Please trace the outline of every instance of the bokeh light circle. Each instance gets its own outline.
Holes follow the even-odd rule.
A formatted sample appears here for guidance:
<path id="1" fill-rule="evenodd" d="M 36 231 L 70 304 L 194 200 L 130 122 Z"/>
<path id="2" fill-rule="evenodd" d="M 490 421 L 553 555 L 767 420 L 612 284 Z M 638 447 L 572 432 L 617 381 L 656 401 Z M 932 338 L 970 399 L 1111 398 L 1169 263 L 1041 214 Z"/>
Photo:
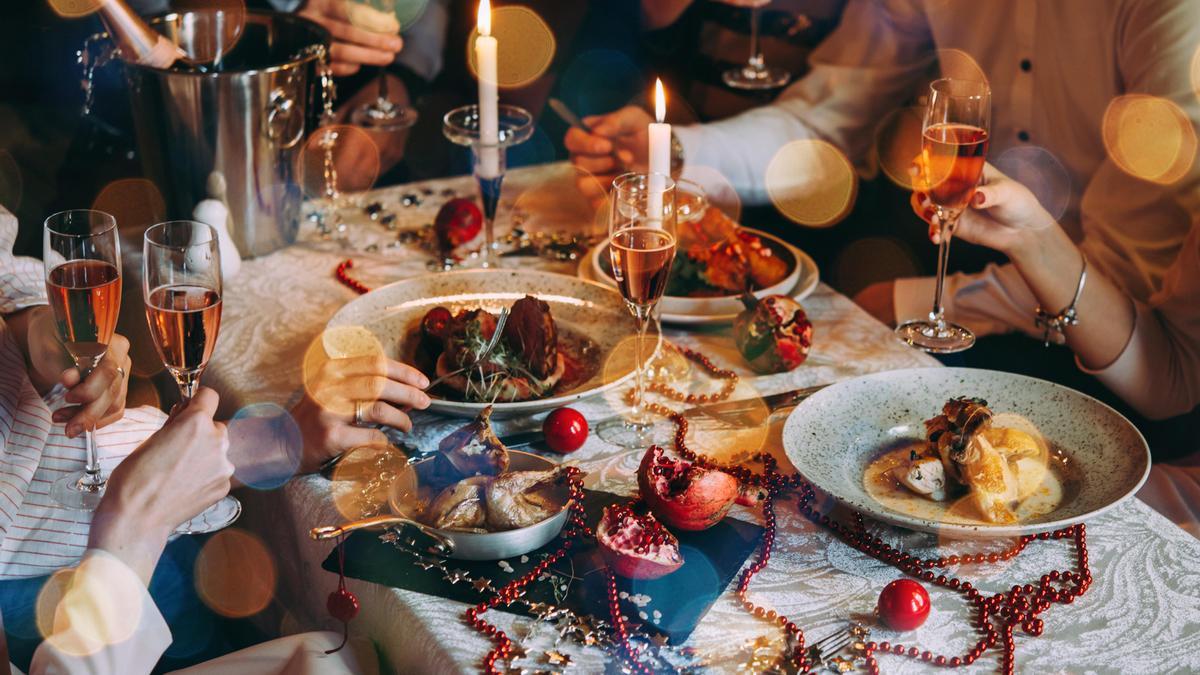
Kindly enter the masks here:
<path id="1" fill-rule="evenodd" d="M 919 262 L 911 249 L 899 239 L 892 237 L 863 237 L 849 244 L 838 256 L 833 269 L 833 279 L 839 289 L 851 297 L 869 285 L 876 282 L 919 275 L 922 270 Z"/>
<path id="2" fill-rule="evenodd" d="M 303 439 L 299 426 L 288 411 L 275 403 L 260 403 L 246 406 L 237 411 L 227 424 L 230 442 L 229 457 L 235 466 L 235 476 L 245 485 L 259 489 L 273 489 L 286 483 L 298 470 L 303 453 Z"/>
<path id="3" fill-rule="evenodd" d="M 352 415 L 354 411 L 354 402 L 348 398 L 344 387 L 330 386 L 334 382 L 341 381 L 333 377 L 322 377 L 323 372 L 334 373 L 326 369 L 336 368 L 338 364 L 329 364 L 334 360 L 363 357 L 370 358 L 384 358 L 383 346 L 371 332 L 360 326 L 342 326 L 328 329 L 320 334 L 308 345 L 302 364 L 302 381 L 306 391 L 313 400 L 330 412 L 340 415 Z"/>
<path id="4" fill-rule="evenodd" d="M 110 182 L 98 193 L 91 206 L 92 209 L 107 212 L 115 217 L 119 231 L 124 234 L 129 232 L 136 237 L 140 245 L 142 234 L 147 227 L 162 222 L 166 219 L 166 203 L 161 193 L 153 182 L 144 178 L 125 178 Z"/>
<path id="5" fill-rule="evenodd" d="M 23 196 L 23 180 L 19 165 L 14 157 L 7 151 L 0 148 L 0 206 L 14 213 L 19 210 Z"/>
<path id="6" fill-rule="evenodd" d="M 329 182 L 338 193 L 363 191 L 372 187 L 378 178 L 381 168 L 381 159 L 378 145 L 368 132 L 357 126 L 336 124 L 321 126 L 311 133 L 295 159 L 297 180 L 306 198 L 326 198 L 326 186 L 325 165 L 328 147 L 332 149 L 332 159 L 335 176 Z"/>
<path id="7" fill-rule="evenodd" d="M 728 217 L 736 222 L 741 222 L 742 202 L 731 181 L 722 173 L 715 168 L 703 165 L 688 165 L 685 169 L 683 178 L 695 182 L 703 187 L 709 204 L 718 208 Z"/>
<path id="8" fill-rule="evenodd" d="M 585 241 L 595 240 L 607 234 L 607 211 L 600 209 L 591 198 L 602 194 L 605 189 L 603 183 L 588 171 L 569 163 L 550 164 L 537 174 L 542 178 L 537 183 L 524 188 L 515 198 L 512 208 L 513 225 L 530 234 L 541 233 L 570 232 Z"/>
<path id="9" fill-rule="evenodd" d="M 492 34 L 497 40 L 497 85 L 503 88 L 513 88 L 527 85 L 542 76 L 553 61 L 556 49 L 556 41 L 553 31 L 537 13 L 527 7 L 515 5 L 492 8 Z M 474 45 L 478 32 L 474 28 L 467 41 L 467 63 L 473 76 L 478 77 Z"/>
<path id="10" fill-rule="evenodd" d="M 1116 165 L 1131 176 L 1163 185 L 1175 183 L 1192 168 L 1197 149 L 1197 134 L 1189 118 L 1177 104 L 1162 98 L 1141 94 L 1130 94 L 1116 97 L 1105 111 L 1102 123 L 1103 138 L 1108 155 Z"/>
<path id="11" fill-rule="evenodd" d="M 188 39 L 181 39 L 179 45 L 186 55 L 183 60 L 192 64 L 203 65 L 216 63 L 236 46 L 245 29 L 247 11 L 244 0 L 174 0 L 172 8 L 183 15 L 184 25 L 180 35 Z"/>
<path id="12" fill-rule="evenodd" d="M 994 159 L 994 164 L 1001 172 L 1026 186 L 1037 198 L 1043 207 L 1057 220 L 1062 218 L 1067 209 L 1071 199 L 1071 178 L 1063 164 L 1052 154 L 1042 147 L 1025 145 L 1010 148 Z"/>
<path id="13" fill-rule="evenodd" d="M 857 189 L 857 177 L 851 163 L 840 150 L 827 141 L 810 139 L 790 141 L 778 150 L 766 169 L 764 181 L 770 200 L 780 212 L 794 222 L 810 227 L 827 227 L 837 223 L 848 214 L 853 204 Z"/>
<path id="14" fill-rule="evenodd" d="M 880 168 L 886 177 L 901 188 L 908 190 L 914 189 L 911 171 L 914 160 L 921 152 L 924 108 L 915 106 L 898 108 L 886 115 L 875 130 L 875 149 Z"/>
<path id="15" fill-rule="evenodd" d="M 61 17 L 74 19 L 90 15 L 100 9 L 105 0 L 47 0 L 52 10 Z"/>
<path id="16" fill-rule="evenodd" d="M 104 552 L 86 556 L 77 568 L 57 571 L 40 590 L 36 605 L 36 618 L 39 630 L 54 647 L 63 653 L 75 656 L 84 656 L 98 653 L 107 647 L 128 640 L 136 632 L 142 616 L 145 588 L 140 578 L 122 562 Z"/>
<path id="17" fill-rule="evenodd" d="M 956 48 L 937 49 L 937 57 L 942 78 L 950 78 L 987 83 L 988 79 L 983 69 L 973 57 L 964 51 Z"/>
<path id="18" fill-rule="evenodd" d="M 266 547 L 257 536 L 238 528 L 228 528 L 212 535 L 204 545 L 195 561 L 195 583 L 198 596 L 207 606 L 220 615 L 233 618 L 247 617 L 262 611 L 274 597 L 277 577 L 276 564 Z"/>
<path id="19" fill-rule="evenodd" d="M 400 494 L 417 496 L 419 488 L 415 472 L 407 463 L 407 455 L 393 447 L 366 446 L 349 450 L 337 464 L 331 476 L 331 494 L 335 507 L 345 520 L 355 520 L 371 515 L 391 512 L 389 499 L 394 488 Z M 420 512 L 418 508 L 405 515 L 416 516 Z M 425 495 L 431 499 L 434 495 Z"/>

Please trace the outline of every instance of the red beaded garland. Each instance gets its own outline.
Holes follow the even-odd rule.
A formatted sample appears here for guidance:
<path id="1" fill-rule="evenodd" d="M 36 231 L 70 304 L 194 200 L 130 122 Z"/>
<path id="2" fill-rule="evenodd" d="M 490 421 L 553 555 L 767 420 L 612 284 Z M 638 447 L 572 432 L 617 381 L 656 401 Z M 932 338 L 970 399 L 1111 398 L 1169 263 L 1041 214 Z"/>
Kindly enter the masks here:
<path id="1" fill-rule="evenodd" d="M 349 276 L 345 271 L 353 267 L 353 260 L 347 259 L 338 264 L 335 271 L 335 276 L 339 282 L 345 285 L 360 294 L 364 294 L 368 292 L 369 288 L 363 284 Z"/>

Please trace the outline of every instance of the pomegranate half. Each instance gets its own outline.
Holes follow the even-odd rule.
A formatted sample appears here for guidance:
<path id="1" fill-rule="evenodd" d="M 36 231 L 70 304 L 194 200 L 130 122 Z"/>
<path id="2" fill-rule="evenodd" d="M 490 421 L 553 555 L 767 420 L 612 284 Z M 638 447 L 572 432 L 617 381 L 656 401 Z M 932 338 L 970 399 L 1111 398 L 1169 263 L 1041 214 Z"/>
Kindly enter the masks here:
<path id="1" fill-rule="evenodd" d="M 658 446 L 651 446 L 644 456 L 638 470 L 638 482 L 642 497 L 654 515 L 666 525 L 682 530 L 695 531 L 707 529 L 723 519 L 741 492 L 739 482 L 732 476 L 722 471 L 702 467 L 666 451 Z"/>
<path id="2" fill-rule="evenodd" d="M 617 575 L 632 579 L 655 579 L 676 571 L 683 563 L 677 538 L 650 514 L 637 514 L 627 504 L 615 504 L 605 508 L 596 530 L 596 537 L 605 560 Z"/>

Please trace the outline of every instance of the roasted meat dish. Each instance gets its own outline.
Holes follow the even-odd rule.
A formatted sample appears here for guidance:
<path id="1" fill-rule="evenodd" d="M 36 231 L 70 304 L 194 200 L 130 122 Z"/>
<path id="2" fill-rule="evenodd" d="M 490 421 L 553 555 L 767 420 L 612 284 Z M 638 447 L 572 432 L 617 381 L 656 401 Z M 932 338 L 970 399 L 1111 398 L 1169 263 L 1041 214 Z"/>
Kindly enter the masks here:
<path id="1" fill-rule="evenodd" d="M 933 500 L 942 501 L 965 491 L 982 518 L 989 522 L 1005 524 L 1016 522 L 1015 508 L 1020 497 L 1016 461 L 1023 458 L 1040 456 L 1043 451 L 1038 441 L 1026 431 L 994 424 L 997 418 L 984 399 L 957 397 L 946 402 L 940 415 L 925 421 L 927 441 L 911 451 L 908 462 L 893 469 L 892 475 L 901 484 L 913 492 Z"/>
<path id="2" fill-rule="evenodd" d="M 525 296 L 513 304 L 497 345 L 484 361 L 476 363 L 496 332 L 497 317 L 484 309 L 462 310 L 453 315 L 443 306 L 428 311 L 421 323 L 420 353 L 418 359 L 432 379 L 449 375 L 442 385 L 469 401 L 485 402 L 502 401 L 511 402 L 540 398 L 551 392 L 561 379 L 567 365 L 560 350 L 558 332 L 548 304 L 532 296 Z"/>
<path id="3" fill-rule="evenodd" d="M 699 220 L 679 226 L 678 251 L 667 291 L 667 295 L 689 297 L 737 295 L 746 291 L 771 287 L 786 278 L 789 272 L 788 263 L 781 258 L 757 236 L 745 230 L 718 209 L 709 207 Z"/>

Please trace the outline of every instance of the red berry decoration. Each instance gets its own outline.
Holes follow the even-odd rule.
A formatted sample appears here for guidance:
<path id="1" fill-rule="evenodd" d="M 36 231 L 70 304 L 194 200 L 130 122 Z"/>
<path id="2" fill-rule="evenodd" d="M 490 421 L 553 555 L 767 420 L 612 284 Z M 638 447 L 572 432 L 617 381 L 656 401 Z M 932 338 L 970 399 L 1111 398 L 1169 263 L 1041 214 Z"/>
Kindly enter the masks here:
<path id="1" fill-rule="evenodd" d="M 543 422 L 543 432 L 546 445 L 553 451 L 560 454 L 569 454 L 579 449 L 587 439 L 589 431 L 589 426 L 585 417 L 577 411 L 568 407 L 563 407 L 552 411 Z"/>
<path id="2" fill-rule="evenodd" d="M 480 210 L 473 200 L 462 198 L 456 198 L 448 201 L 440 209 L 436 216 L 434 223 L 434 231 L 439 247 L 444 251 L 449 251 L 474 239 L 482 229 L 483 217 Z"/>
<path id="3" fill-rule="evenodd" d="M 930 600 L 927 592 L 921 584 L 911 579 L 898 579 L 888 584 L 881 592 L 878 603 L 878 615 L 891 629 L 899 631 L 909 631 L 917 628 L 925 622 L 930 612 Z"/>
<path id="4" fill-rule="evenodd" d="M 748 294 L 742 297 L 746 308 L 734 321 L 734 337 L 738 350 L 753 370 L 765 374 L 789 371 L 800 366 L 806 359 L 812 344 L 813 327 L 800 303 L 786 295 L 770 295 L 759 300 Z"/>
<path id="5" fill-rule="evenodd" d="M 327 609 L 331 616 L 342 622 L 347 623 L 357 616 L 359 609 L 359 604 L 356 596 L 347 589 L 343 587 L 330 593 L 327 599 Z"/>

